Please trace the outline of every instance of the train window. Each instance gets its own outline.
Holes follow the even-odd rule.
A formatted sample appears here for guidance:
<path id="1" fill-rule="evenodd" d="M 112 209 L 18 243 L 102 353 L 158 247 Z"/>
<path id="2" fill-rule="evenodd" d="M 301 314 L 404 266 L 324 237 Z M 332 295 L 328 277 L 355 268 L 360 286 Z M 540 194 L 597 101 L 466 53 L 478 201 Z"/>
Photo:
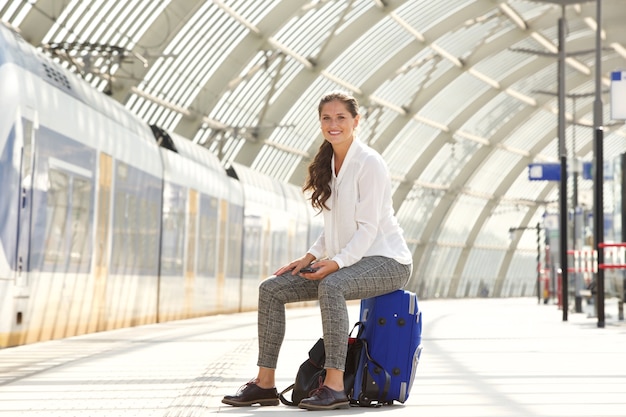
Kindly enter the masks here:
<path id="1" fill-rule="evenodd" d="M 35 136 L 35 131 L 33 128 L 33 122 L 27 119 L 23 119 L 23 142 L 24 140 L 23 149 L 23 156 L 22 177 L 28 177 L 32 175 L 33 144 L 33 140 Z"/>
<path id="2" fill-rule="evenodd" d="M 287 257 L 288 253 L 287 242 L 287 231 L 277 226 L 280 230 L 272 231 L 271 236 L 271 254 L 270 258 L 271 260 L 270 269 L 274 270 L 285 264 L 289 262 Z"/>
<path id="3" fill-rule="evenodd" d="M 143 227 L 144 247 L 147 249 L 144 257 L 144 266 L 149 272 L 159 264 L 158 252 L 161 222 L 161 203 L 150 200 L 146 200 L 146 209 L 144 219 L 145 223 Z M 159 189 L 158 195 L 161 194 Z"/>
<path id="4" fill-rule="evenodd" d="M 157 273 L 158 264 L 159 230 L 161 223 L 160 217 L 161 205 L 161 181 L 157 178 L 142 174 L 141 182 L 142 188 L 145 192 L 139 193 L 136 197 L 136 204 L 135 208 L 136 214 L 135 249 L 137 259 L 134 260 L 136 266 L 140 268 L 139 273 L 152 275 Z"/>
<path id="5" fill-rule="evenodd" d="M 164 275 L 183 275 L 183 260 L 185 221 L 185 197 L 184 188 L 168 184 L 166 187 L 163 215 L 162 243 L 161 262 L 161 273 Z"/>
<path id="6" fill-rule="evenodd" d="M 197 213 L 192 212 L 189 215 L 188 229 L 186 257 L 186 272 L 189 274 L 193 274 L 196 269 L 195 260 L 196 262 L 196 249 L 197 227 Z"/>
<path id="7" fill-rule="evenodd" d="M 155 257 L 152 255 L 156 252 L 150 249 L 153 247 L 150 240 L 151 235 L 150 231 L 152 221 L 158 221 L 153 218 L 154 215 L 151 210 L 149 201 L 145 199 L 141 199 L 139 202 L 140 211 L 143 215 L 139 216 L 138 221 L 139 224 L 137 237 L 138 241 L 138 251 L 137 255 L 138 257 L 137 261 L 138 265 L 143 272 L 149 269 L 152 262 L 154 262 Z M 157 223 L 152 223 L 156 225 Z"/>
<path id="8" fill-rule="evenodd" d="M 242 238 L 243 230 L 243 226 L 242 222 L 243 218 L 243 207 L 232 204 L 229 207 L 229 228 L 228 237 L 229 245 L 227 262 L 227 276 L 240 276 L 242 267 L 241 262 Z"/>
<path id="9" fill-rule="evenodd" d="M 129 194 L 126 196 L 127 202 L 127 211 L 126 215 L 127 221 L 127 232 L 128 236 L 127 241 L 126 266 L 126 270 L 135 273 L 137 272 L 138 266 L 137 262 L 139 258 L 139 241 L 138 237 L 140 233 L 140 222 L 138 218 L 141 213 L 139 209 L 138 198 L 137 194 Z"/>
<path id="10" fill-rule="evenodd" d="M 69 179 L 67 175 L 61 172 L 54 170 L 50 170 L 48 175 L 49 183 L 49 187 L 47 195 L 47 208 L 44 261 L 46 269 L 60 270 L 65 271 L 66 249 L 66 226 L 68 215 L 68 199 Z"/>
<path id="11" fill-rule="evenodd" d="M 216 247 L 218 228 L 218 199 L 214 197 L 207 197 L 203 196 L 201 200 L 200 213 L 200 221 L 198 245 L 198 275 L 204 276 L 213 277 L 215 273 L 216 261 Z"/>
<path id="12" fill-rule="evenodd" d="M 70 272 L 88 272 L 91 259 L 91 250 L 90 215 L 92 211 L 92 185 L 90 181 L 75 177 L 72 182 L 70 224 L 71 230 L 69 231 L 70 247 L 69 255 L 70 268 Z"/>
<path id="13" fill-rule="evenodd" d="M 142 239 L 140 203 L 137 196 L 123 191 L 116 192 L 115 211 L 113 256 L 113 264 L 117 271 L 127 273 L 138 273 L 141 265 L 142 253 L 141 245 Z"/>
<path id="14" fill-rule="evenodd" d="M 186 270 L 187 276 L 195 273 L 196 269 L 196 248 L 198 213 L 198 193 L 194 190 L 189 190 L 189 200 L 187 236 L 186 263 Z"/>
<path id="15" fill-rule="evenodd" d="M 244 224 L 245 232 L 244 231 L 245 237 L 243 244 L 243 274 L 244 278 L 258 278 L 262 276 L 262 269 L 261 261 L 262 255 L 261 251 L 263 230 L 261 225 L 260 218 L 254 217 L 247 217 Z"/>
<path id="16" fill-rule="evenodd" d="M 114 273 L 130 272 L 125 269 L 126 261 L 127 247 L 128 243 L 126 238 L 127 234 L 126 229 L 126 209 L 127 205 L 125 192 L 121 191 L 116 191 L 114 199 L 113 233 L 113 237 L 111 265 Z"/>
<path id="17" fill-rule="evenodd" d="M 228 231 L 227 227 L 228 219 L 228 202 L 222 199 L 219 203 L 219 220 L 217 244 L 217 266 L 218 288 L 223 288 L 224 281 L 223 283 L 227 251 L 227 247 L 226 240 Z"/>
<path id="18" fill-rule="evenodd" d="M 113 233 L 112 238 L 111 271 L 116 274 L 156 274 L 158 266 L 158 236 L 160 201 L 160 180 L 137 169 L 118 161 L 116 168 L 116 186 L 112 229 Z"/>

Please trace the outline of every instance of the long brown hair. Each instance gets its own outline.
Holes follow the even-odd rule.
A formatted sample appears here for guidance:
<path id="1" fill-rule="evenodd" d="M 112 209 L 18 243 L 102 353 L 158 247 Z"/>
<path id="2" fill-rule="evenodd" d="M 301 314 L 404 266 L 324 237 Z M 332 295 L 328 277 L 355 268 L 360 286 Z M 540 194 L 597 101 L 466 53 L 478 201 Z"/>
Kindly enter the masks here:
<path id="1" fill-rule="evenodd" d="M 328 208 L 325 202 L 330 198 L 332 190 L 330 185 L 332 177 L 331 161 L 333 154 L 333 149 L 330 142 L 324 140 L 313 160 L 308 168 L 308 175 L 303 187 L 303 191 L 313 190 L 310 199 L 313 208 L 321 211 Z M 356 117 L 359 113 L 359 106 L 357 101 L 354 97 L 342 92 L 332 92 L 323 96 L 320 101 L 318 107 L 318 116 L 320 119 L 323 106 L 328 103 L 336 100 L 342 102 L 353 117 Z"/>

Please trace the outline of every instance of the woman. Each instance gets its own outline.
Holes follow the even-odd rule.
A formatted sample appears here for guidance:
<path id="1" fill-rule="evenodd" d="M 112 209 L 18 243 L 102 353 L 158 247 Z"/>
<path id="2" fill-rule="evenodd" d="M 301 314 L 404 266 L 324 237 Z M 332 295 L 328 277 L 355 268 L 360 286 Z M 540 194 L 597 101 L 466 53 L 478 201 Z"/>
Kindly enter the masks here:
<path id="1" fill-rule="evenodd" d="M 323 213 L 324 231 L 305 255 L 282 267 L 260 284 L 258 306 L 259 369 L 257 377 L 242 387 L 237 394 L 225 396 L 222 402 L 233 406 L 264 405 L 278 405 L 279 401 L 275 383 L 275 370 L 285 331 L 285 303 L 319 299 L 326 356 L 325 366 L 326 376 L 322 386 L 300 402 L 299 407 L 311 410 L 325 410 L 349 407 L 349 400 L 344 392 L 343 379 L 347 349 L 347 338 L 350 326 L 346 300 L 369 298 L 403 288 L 411 275 L 412 257 L 393 212 L 390 175 L 383 159 L 378 153 L 356 139 L 355 134 L 360 118 L 357 99 L 343 93 L 333 92 L 322 97 L 318 107 L 321 129 L 325 140 L 308 169 L 308 176 L 303 190 L 310 193 L 311 205 Z M 302 269 L 310 266 L 314 272 L 303 272 Z"/>

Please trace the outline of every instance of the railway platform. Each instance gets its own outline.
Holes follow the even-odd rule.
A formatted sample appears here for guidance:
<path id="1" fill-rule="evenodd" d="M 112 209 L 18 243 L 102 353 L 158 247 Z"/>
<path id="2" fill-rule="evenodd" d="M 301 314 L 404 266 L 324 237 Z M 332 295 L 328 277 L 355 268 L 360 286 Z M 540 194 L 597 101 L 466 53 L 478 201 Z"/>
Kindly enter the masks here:
<path id="1" fill-rule="evenodd" d="M 569 314 L 566 322 L 556 304 L 543 305 L 531 298 L 485 299 L 423 300 L 419 304 L 423 314 L 423 351 L 409 399 L 405 402 L 376 408 L 352 407 L 344 410 L 308 411 L 282 405 L 277 406 L 236 408 L 220 403 L 223 395 L 233 393 L 256 374 L 256 312 L 250 312 L 177 321 L 104 332 L 0 350 L 0 417 L 133 416 L 158 417 L 223 415 L 228 417 L 365 415 L 378 416 L 480 417 L 539 416 L 626 416 L 626 324 L 617 318 L 617 308 L 607 299 L 605 328 L 598 328 L 595 319 L 588 313 Z M 308 350 L 321 334 L 321 323 L 317 307 L 288 308 L 287 332 L 277 371 L 277 387 L 279 391 L 292 383 L 299 365 L 306 357 Z M 358 303 L 350 304 L 350 315 L 355 323 L 358 318 Z"/>

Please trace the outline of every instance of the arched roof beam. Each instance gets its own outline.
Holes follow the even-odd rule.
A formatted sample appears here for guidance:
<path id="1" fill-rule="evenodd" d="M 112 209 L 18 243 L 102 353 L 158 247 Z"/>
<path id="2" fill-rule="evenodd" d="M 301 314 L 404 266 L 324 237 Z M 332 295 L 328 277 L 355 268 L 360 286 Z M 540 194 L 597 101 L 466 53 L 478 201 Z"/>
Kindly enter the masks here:
<path id="1" fill-rule="evenodd" d="M 371 27 L 377 24 L 402 3 L 401 1 L 389 1 L 384 8 L 377 8 L 369 9 L 352 22 L 339 33 L 329 37 L 320 54 L 310 60 L 316 64 L 312 67 L 302 66 L 300 71 L 291 80 L 289 88 L 283 90 L 279 96 L 272 97 L 272 104 L 267 110 L 265 118 L 267 124 L 278 125 L 285 114 L 284 109 L 293 106 L 298 100 L 302 91 L 306 90 L 321 75 L 359 95 L 359 88 L 352 85 L 347 81 L 333 75 L 327 69 L 328 64 L 345 52 L 346 46 L 356 42 L 362 33 L 362 27 Z M 236 162 L 249 166 L 252 165 L 260 150 L 265 144 L 265 138 L 261 138 L 262 140 L 255 143 L 247 142 L 243 145 L 242 151 L 236 156 Z M 319 146 L 313 139 L 308 154 L 314 154 Z M 263 27 L 275 27 L 266 18 L 259 26 L 263 32 Z M 301 164 L 299 172 L 292 177 L 300 178 L 307 167 Z M 284 14 L 277 13 L 277 18 L 284 21 Z M 286 1 L 285 3 L 297 3 Z"/>
<path id="2" fill-rule="evenodd" d="M 286 55 L 307 67 L 311 66 L 310 62 L 296 54 L 288 48 L 276 41 L 271 40 L 269 34 L 285 23 L 285 17 L 297 12 L 302 5 L 297 2 L 284 1 L 269 13 L 255 26 L 240 18 L 232 17 L 249 31 L 227 56 L 222 64 L 211 76 L 202 87 L 189 106 L 198 110 L 202 117 L 190 119 L 185 117 L 176 127 L 176 132 L 186 137 L 194 137 L 196 133 L 202 126 L 203 118 L 208 116 L 206 109 L 214 108 L 222 96 L 231 89 L 236 87 L 237 83 L 241 81 L 240 76 L 247 64 L 257 55 L 258 51 L 269 50 L 277 50 L 272 56 Z M 246 143 L 256 148 L 256 140 Z M 244 162 L 243 165 L 250 166 Z"/>
<path id="3" fill-rule="evenodd" d="M 499 183 L 493 194 L 477 218 L 469 232 L 453 274 L 449 296 L 455 296 L 463 270 L 476 239 L 485 222 L 489 217 L 492 209 L 498 205 L 502 197 L 510 188 L 512 184 L 526 168 L 531 156 L 542 150 L 554 139 L 556 132 L 556 126 L 552 129 L 548 129 L 543 138 L 536 143 L 533 149 L 529 150 L 529 157 L 521 159 L 507 174 Z M 464 167 L 457 176 L 457 180 L 451 184 L 447 192 L 447 196 L 441 199 L 439 205 L 433 210 L 433 214 L 422 236 L 422 242 L 430 242 L 431 247 L 421 253 L 415 252 L 414 257 L 414 265 L 418 265 L 427 250 L 432 250 L 436 244 L 436 237 L 450 209 L 458 197 L 463 191 L 464 186 L 462 182 L 469 180 L 474 172 L 486 161 L 493 148 L 486 147 L 479 150 Z M 521 112 L 499 129 L 498 133 L 492 137 L 492 145 L 506 138 L 511 128 L 517 127 L 521 124 L 521 120 L 528 118 L 530 112 L 543 110 L 530 108 Z M 569 79 L 569 85 L 576 87 L 588 81 L 588 77 L 581 74 L 576 77 Z M 545 195 L 554 188 L 554 184 L 546 184 L 545 189 L 541 194 Z M 505 279 L 506 275 L 499 275 L 495 285 L 501 288 L 501 281 Z M 502 265 L 501 269 L 508 270 L 508 265 Z M 512 256 L 504 259 L 511 262 Z"/>

